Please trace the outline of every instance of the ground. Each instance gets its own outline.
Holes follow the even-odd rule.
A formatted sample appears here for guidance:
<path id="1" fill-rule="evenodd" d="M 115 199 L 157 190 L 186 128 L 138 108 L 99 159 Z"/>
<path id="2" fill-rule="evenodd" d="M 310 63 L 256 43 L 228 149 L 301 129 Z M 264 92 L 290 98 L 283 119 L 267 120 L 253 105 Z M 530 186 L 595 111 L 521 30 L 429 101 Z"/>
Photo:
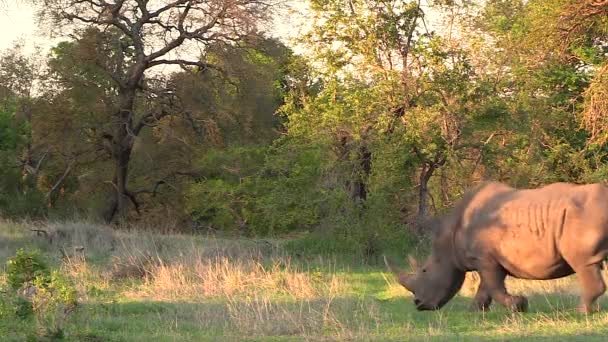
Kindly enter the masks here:
<path id="1" fill-rule="evenodd" d="M 53 266 L 71 279 L 78 292 L 78 308 L 62 323 L 63 339 L 70 341 L 330 341 L 358 340 L 397 341 L 506 341 L 510 340 L 553 341 L 605 341 L 608 337 L 608 307 L 605 300 L 600 300 L 603 311 L 588 316 L 575 311 L 578 302 L 576 277 L 571 277 L 554 281 L 524 281 L 510 279 L 507 284 L 512 293 L 529 295 L 531 312 L 513 314 L 498 306 L 485 313 L 468 312 L 468 307 L 476 286 L 476 276 L 470 275 L 458 296 L 438 312 L 416 312 L 408 293 L 396 283 L 381 264 L 369 264 L 353 258 L 288 253 L 283 240 L 225 239 L 213 237 L 178 235 L 156 235 L 140 231 L 114 231 L 108 228 L 84 223 L 29 224 L 0 221 L 0 262 L 3 266 L 19 247 L 41 249 Z M 39 338 L 41 326 L 33 320 L 0 317 L 0 334 L 5 342 Z M 32 228 L 42 228 L 47 233 L 33 233 Z M 6 281 L 6 277 L 0 276 L 0 282 Z"/>

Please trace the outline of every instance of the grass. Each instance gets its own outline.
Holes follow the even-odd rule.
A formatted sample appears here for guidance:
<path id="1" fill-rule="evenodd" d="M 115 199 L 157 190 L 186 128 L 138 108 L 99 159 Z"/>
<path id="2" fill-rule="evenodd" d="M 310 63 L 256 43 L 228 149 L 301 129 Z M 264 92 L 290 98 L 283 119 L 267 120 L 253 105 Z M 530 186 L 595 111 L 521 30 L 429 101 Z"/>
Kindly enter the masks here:
<path id="1" fill-rule="evenodd" d="M 608 336 L 608 315 L 606 301 L 600 300 L 605 311 L 584 316 L 575 311 L 578 300 L 576 278 L 569 278 L 553 281 L 524 281 L 510 279 L 508 285 L 511 292 L 529 296 L 531 312 L 524 314 L 513 314 L 498 306 L 485 313 L 468 312 L 470 297 L 474 295 L 477 279 L 469 276 L 460 294 L 443 309 L 436 312 L 416 312 L 406 291 L 397 285 L 381 265 L 368 265 L 334 257 L 293 256 L 284 250 L 285 241 L 223 239 L 177 235 L 156 235 L 138 232 L 115 232 L 105 227 L 82 223 L 44 224 L 0 222 L 0 261 L 2 265 L 18 248 L 27 246 L 41 249 L 53 260 L 53 264 L 71 278 L 78 291 L 80 304 L 65 326 L 65 340 L 76 341 L 340 341 L 348 340 L 409 341 L 513 341 L 521 339 L 535 341 L 605 341 Z M 3 321 L 0 317 L 0 333 L 5 341 L 22 341 L 31 335 L 31 322 L 15 320 Z M 30 229 L 44 229 L 47 235 L 37 236 Z"/>

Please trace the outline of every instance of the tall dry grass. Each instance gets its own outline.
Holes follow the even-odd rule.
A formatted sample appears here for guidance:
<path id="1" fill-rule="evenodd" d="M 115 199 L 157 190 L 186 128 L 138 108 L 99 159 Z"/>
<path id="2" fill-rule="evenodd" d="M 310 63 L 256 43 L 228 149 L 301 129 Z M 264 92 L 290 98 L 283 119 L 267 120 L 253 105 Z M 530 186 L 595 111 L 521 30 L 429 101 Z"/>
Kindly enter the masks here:
<path id="1" fill-rule="evenodd" d="M 313 280 L 309 274 L 304 272 L 291 264 L 289 259 L 272 259 L 265 262 L 258 259 L 233 259 L 219 255 L 209 259 L 201 256 L 198 251 L 194 250 L 169 260 L 163 259 L 153 259 L 136 260 L 132 257 L 126 257 L 142 269 L 143 284 L 132 290 L 128 295 L 133 298 L 153 298 L 157 300 L 194 300 L 220 296 L 251 295 L 262 292 L 270 293 L 276 296 L 284 295 L 293 298 L 312 298 L 320 294 L 320 281 Z"/>

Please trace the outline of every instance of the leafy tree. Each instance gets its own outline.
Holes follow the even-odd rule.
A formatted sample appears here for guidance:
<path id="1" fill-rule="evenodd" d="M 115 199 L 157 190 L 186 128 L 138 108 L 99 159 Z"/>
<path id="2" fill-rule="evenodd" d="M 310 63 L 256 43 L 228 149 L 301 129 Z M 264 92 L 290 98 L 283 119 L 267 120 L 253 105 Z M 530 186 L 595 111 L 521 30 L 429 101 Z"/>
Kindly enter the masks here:
<path id="1" fill-rule="evenodd" d="M 311 1 L 314 21 L 318 24 L 302 39 L 315 51 L 314 62 L 324 67 L 321 75 L 325 87 L 315 98 L 298 101 L 307 104 L 301 108 L 287 107 L 290 133 L 299 134 L 306 129 L 309 137 L 325 134 L 325 141 L 333 141 L 337 154 L 343 163 L 352 163 L 352 169 L 345 167 L 351 178 L 346 182 L 352 189 L 353 198 L 365 201 L 368 196 L 368 178 L 373 171 L 374 152 L 383 148 L 378 143 L 399 140 L 403 143 L 403 152 L 411 155 L 400 171 L 410 174 L 415 170 L 418 196 L 416 214 L 420 221 L 429 214 L 429 183 L 438 170 L 445 166 L 451 156 L 466 146 L 463 134 L 473 119 L 476 103 L 484 94 L 487 85 L 484 79 L 476 74 L 469 60 L 469 53 L 452 42 L 428 30 L 423 9 L 419 2 L 383 1 L 362 0 L 345 3 L 341 1 Z"/>
<path id="2" fill-rule="evenodd" d="M 194 48 L 204 52 L 210 44 L 219 42 L 232 43 L 254 38 L 257 34 L 256 27 L 268 17 L 272 3 L 255 0 L 219 1 L 205 1 L 181 0 L 165 4 L 156 4 L 138 1 L 122 1 L 110 2 L 49 0 L 42 3 L 41 18 L 50 20 L 55 27 L 64 29 L 71 26 L 75 35 L 82 35 L 92 29 L 101 32 L 109 30 L 116 39 L 110 38 L 111 51 L 104 51 L 105 45 L 96 45 L 96 56 L 100 54 L 108 58 L 92 60 L 104 77 L 111 80 L 115 91 L 112 110 L 106 112 L 105 121 L 109 127 L 97 131 L 96 139 L 106 146 L 113 162 L 114 175 L 111 181 L 116 190 L 105 218 L 110 221 L 117 214 L 121 217 L 126 214 L 129 200 L 138 208 L 137 196 L 128 187 L 129 168 L 137 137 L 148 128 L 156 126 L 165 118 L 179 113 L 166 107 L 172 104 L 171 88 L 162 82 L 149 91 L 152 83 L 151 70 L 162 66 L 173 65 L 202 70 L 212 68 L 219 69 L 215 64 L 192 57 L 187 52 Z M 150 106 L 137 106 L 140 102 L 161 96 L 165 100 Z"/>
<path id="3" fill-rule="evenodd" d="M 200 178 L 196 161 L 210 151 L 232 145 L 267 143 L 277 135 L 276 130 L 280 126 L 274 113 L 282 101 L 285 68 L 291 52 L 279 42 L 269 39 L 259 39 L 245 45 L 233 46 L 220 43 L 209 46 L 203 60 L 213 62 L 221 71 L 213 69 L 190 69 L 165 75 L 158 75 L 148 81 L 146 92 L 138 98 L 137 109 L 148 112 L 165 111 L 167 115 L 158 119 L 138 136 L 135 152 L 130 161 L 130 184 L 140 219 L 155 221 L 168 216 L 183 217 L 184 194 L 192 178 Z M 113 166 L 111 145 L 103 137 L 104 132 L 111 131 L 112 124 L 107 122 L 107 116 L 117 98 L 118 89 L 101 66 L 121 62 L 114 57 L 114 47 L 122 36 L 116 31 L 101 32 L 95 29 L 88 29 L 79 40 L 61 42 L 52 51 L 43 99 L 47 105 L 39 111 L 35 126 L 35 140 L 53 153 L 53 159 L 46 164 L 62 172 L 51 178 L 58 179 L 63 183 L 49 183 L 48 187 L 65 189 L 63 206 L 71 202 L 79 208 L 94 212 L 100 200 L 116 190 L 107 177 Z M 168 95 L 166 89 L 172 89 Z"/>
<path id="4" fill-rule="evenodd" d="M 37 71 L 36 63 L 24 55 L 21 46 L 18 42 L 15 46 L 4 51 L 0 57 L 0 209 L 6 215 L 26 215 L 37 216 L 43 214 L 42 195 L 37 188 L 37 184 L 40 169 L 46 154 L 36 150 L 32 143 L 31 126 L 35 102 L 32 96 L 35 86 Z"/>
<path id="5" fill-rule="evenodd" d="M 591 2 L 560 1 L 497 1 L 485 2 L 474 27 L 480 29 L 473 33 L 475 41 L 480 41 L 479 59 L 487 61 L 479 66 L 498 84 L 497 93 L 504 103 L 506 113 L 512 123 L 501 130 L 503 160 L 496 159 L 494 169 L 500 172 L 496 178 L 510 180 L 514 185 L 527 186 L 559 181 L 586 181 L 594 179 L 594 169 L 601 168 L 604 152 L 599 143 L 601 121 L 595 120 L 602 117 L 590 114 L 589 94 L 600 79 L 596 78 L 606 60 L 602 55 L 606 45 L 602 42 L 602 17 L 592 17 L 596 10 L 601 12 L 602 3 L 589 12 L 591 16 L 584 20 L 577 13 L 584 13 Z"/>

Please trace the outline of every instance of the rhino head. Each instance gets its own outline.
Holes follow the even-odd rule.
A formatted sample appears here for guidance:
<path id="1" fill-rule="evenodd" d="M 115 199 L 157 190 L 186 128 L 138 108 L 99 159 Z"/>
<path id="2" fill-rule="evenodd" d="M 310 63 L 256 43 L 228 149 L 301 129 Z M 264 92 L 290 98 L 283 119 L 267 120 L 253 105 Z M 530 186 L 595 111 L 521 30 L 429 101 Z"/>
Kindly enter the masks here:
<path id="1" fill-rule="evenodd" d="M 455 267 L 450 258 L 439 255 L 431 255 L 419 268 L 414 258 L 410 257 L 410 262 L 414 271 L 413 273 L 408 273 L 399 268 L 385 257 L 385 262 L 388 267 L 395 275 L 399 283 L 414 295 L 414 303 L 417 310 L 437 310 L 443 307 L 448 301 L 452 299 L 462 286 L 465 276 L 464 272 Z"/>

